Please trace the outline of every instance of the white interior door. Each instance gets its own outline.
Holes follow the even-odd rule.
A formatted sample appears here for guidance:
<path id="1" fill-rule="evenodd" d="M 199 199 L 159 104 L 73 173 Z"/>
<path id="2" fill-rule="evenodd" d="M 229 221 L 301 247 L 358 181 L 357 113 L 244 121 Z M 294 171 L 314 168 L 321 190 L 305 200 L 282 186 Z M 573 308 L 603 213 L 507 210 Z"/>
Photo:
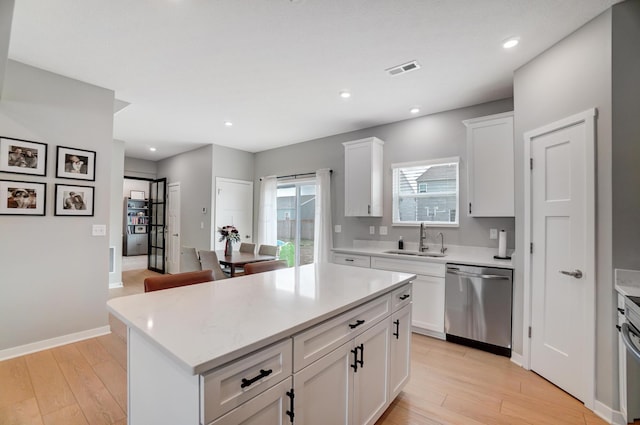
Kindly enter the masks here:
<path id="1" fill-rule="evenodd" d="M 168 204 L 167 206 L 168 240 L 167 272 L 171 274 L 180 273 L 180 183 L 175 184 L 170 184 L 168 188 Z"/>
<path id="2" fill-rule="evenodd" d="M 533 162 L 530 176 L 531 188 L 531 238 L 532 246 L 530 274 L 531 299 L 531 369 L 587 404 L 592 403 L 594 383 L 594 292 L 595 284 L 594 249 L 594 230 L 593 128 L 583 121 L 569 125 L 562 125 L 530 138 L 530 152 Z"/>
<path id="3" fill-rule="evenodd" d="M 215 241 L 215 249 L 224 249 L 224 243 L 219 241 L 219 236 L 217 229 L 226 225 L 233 225 L 238 229 L 242 242 L 253 242 L 253 236 L 252 230 L 253 226 L 253 182 L 216 177 L 215 227 L 214 233 Z M 240 244 L 234 244 L 234 250 L 238 250 Z"/>

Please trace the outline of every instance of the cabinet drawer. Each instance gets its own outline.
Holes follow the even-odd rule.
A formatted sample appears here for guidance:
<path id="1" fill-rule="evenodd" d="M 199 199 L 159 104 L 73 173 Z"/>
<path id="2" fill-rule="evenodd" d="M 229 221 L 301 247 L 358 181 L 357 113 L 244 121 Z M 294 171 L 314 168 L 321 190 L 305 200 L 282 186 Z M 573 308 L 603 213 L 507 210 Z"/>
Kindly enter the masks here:
<path id="1" fill-rule="evenodd" d="M 201 376 L 203 415 L 204 419 L 203 423 L 208 423 L 225 413 L 237 407 L 241 404 L 266 390 L 291 375 L 292 371 L 292 342 L 289 338 L 281 342 L 235 361 L 228 365 Z"/>
<path id="2" fill-rule="evenodd" d="M 370 268 L 370 256 L 335 253 L 333 255 L 333 262 L 336 264 L 341 264 L 355 266 L 359 267 Z"/>
<path id="3" fill-rule="evenodd" d="M 374 325 L 380 320 L 390 314 L 391 296 L 387 294 L 353 310 L 347 312 L 316 326 L 293 337 L 294 372 L 298 371 L 317 360 L 337 347 L 360 334 Z"/>
<path id="4" fill-rule="evenodd" d="M 371 268 L 385 270 L 401 272 L 440 277 L 445 277 L 445 263 L 435 263 L 427 261 L 418 261 L 408 260 L 392 259 L 381 257 L 371 257 Z"/>
<path id="5" fill-rule="evenodd" d="M 412 284 L 407 284 L 393 291 L 391 295 L 391 311 L 394 312 L 398 310 L 408 304 L 412 301 Z"/>

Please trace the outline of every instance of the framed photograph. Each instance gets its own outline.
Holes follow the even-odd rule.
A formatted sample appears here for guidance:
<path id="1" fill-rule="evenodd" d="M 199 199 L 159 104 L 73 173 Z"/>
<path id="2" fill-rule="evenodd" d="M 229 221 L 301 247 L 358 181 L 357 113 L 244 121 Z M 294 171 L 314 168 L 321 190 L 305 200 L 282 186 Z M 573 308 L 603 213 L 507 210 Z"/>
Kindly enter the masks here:
<path id="1" fill-rule="evenodd" d="M 55 184 L 55 210 L 54 214 L 57 216 L 94 216 L 94 187 L 73 185 Z"/>
<path id="2" fill-rule="evenodd" d="M 0 180 L 0 215 L 28 215 L 45 216 L 46 194 L 46 183 Z"/>
<path id="3" fill-rule="evenodd" d="M 43 143 L 29 141 L 5 137 L 0 137 L 0 172 L 46 176 L 47 145 Z"/>
<path id="4" fill-rule="evenodd" d="M 144 200 L 145 198 L 145 192 L 143 191 L 130 190 L 130 199 L 137 200 Z"/>
<path id="5" fill-rule="evenodd" d="M 137 234 L 142 233 L 146 233 L 147 229 L 147 226 L 137 225 L 134 228 L 134 233 Z"/>
<path id="6" fill-rule="evenodd" d="M 56 177 L 61 178 L 95 181 L 96 152 L 68 147 L 57 146 L 56 173 Z"/>

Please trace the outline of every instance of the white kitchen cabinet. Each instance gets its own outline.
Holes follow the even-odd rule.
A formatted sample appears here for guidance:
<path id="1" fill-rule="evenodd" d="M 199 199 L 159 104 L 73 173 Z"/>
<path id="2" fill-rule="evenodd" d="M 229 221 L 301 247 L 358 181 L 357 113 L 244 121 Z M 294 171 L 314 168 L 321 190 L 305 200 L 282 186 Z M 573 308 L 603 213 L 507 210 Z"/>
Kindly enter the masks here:
<path id="1" fill-rule="evenodd" d="M 410 273 L 415 273 L 417 277 L 413 282 L 412 291 L 412 327 L 415 332 L 445 340 L 444 325 L 445 295 L 445 264 L 441 263 L 431 262 L 425 259 L 415 260 L 409 260 L 371 256 L 371 268 L 377 269 Z"/>
<path id="2" fill-rule="evenodd" d="M 332 253 L 332 262 L 336 264 L 340 264 L 366 268 L 370 268 L 370 256 L 338 253 Z"/>
<path id="3" fill-rule="evenodd" d="M 389 368 L 389 399 L 392 400 L 397 396 L 408 381 L 410 376 L 410 358 L 411 336 L 411 305 L 405 305 L 403 308 L 393 314 L 391 318 L 391 334 L 390 345 Z"/>
<path id="4" fill-rule="evenodd" d="M 381 217 L 383 213 L 383 141 L 375 137 L 343 143 L 345 154 L 345 216 L 368 217 Z"/>
<path id="5" fill-rule="evenodd" d="M 514 190 L 514 149 L 513 112 L 506 113 L 477 118 L 463 121 L 467 129 L 467 165 L 468 187 L 468 215 L 474 217 L 515 217 Z"/>

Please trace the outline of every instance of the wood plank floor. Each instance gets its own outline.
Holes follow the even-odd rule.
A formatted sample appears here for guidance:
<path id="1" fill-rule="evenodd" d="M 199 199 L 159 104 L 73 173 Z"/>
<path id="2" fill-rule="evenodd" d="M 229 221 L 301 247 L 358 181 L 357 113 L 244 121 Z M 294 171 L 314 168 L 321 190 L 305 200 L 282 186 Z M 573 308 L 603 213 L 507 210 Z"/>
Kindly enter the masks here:
<path id="1" fill-rule="evenodd" d="M 376 425 L 491 424 L 570 424 L 593 425 L 606 423 L 577 401 L 537 375 L 513 364 L 508 359 L 473 349 L 415 334 L 412 338 L 412 363 L 411 380 Z M 125 425 L 127 409 L 126 384 L 126 336 L 124 324 L 110 316 L 113 333 L 107 335 L 0 362 L 0 425 L 87 425 Z M 137 271 L 127 275 L 129 282 L 121 292 L 112 293 L 113 296 L 140 291 L 139 276 L 131 278 Z"/>

